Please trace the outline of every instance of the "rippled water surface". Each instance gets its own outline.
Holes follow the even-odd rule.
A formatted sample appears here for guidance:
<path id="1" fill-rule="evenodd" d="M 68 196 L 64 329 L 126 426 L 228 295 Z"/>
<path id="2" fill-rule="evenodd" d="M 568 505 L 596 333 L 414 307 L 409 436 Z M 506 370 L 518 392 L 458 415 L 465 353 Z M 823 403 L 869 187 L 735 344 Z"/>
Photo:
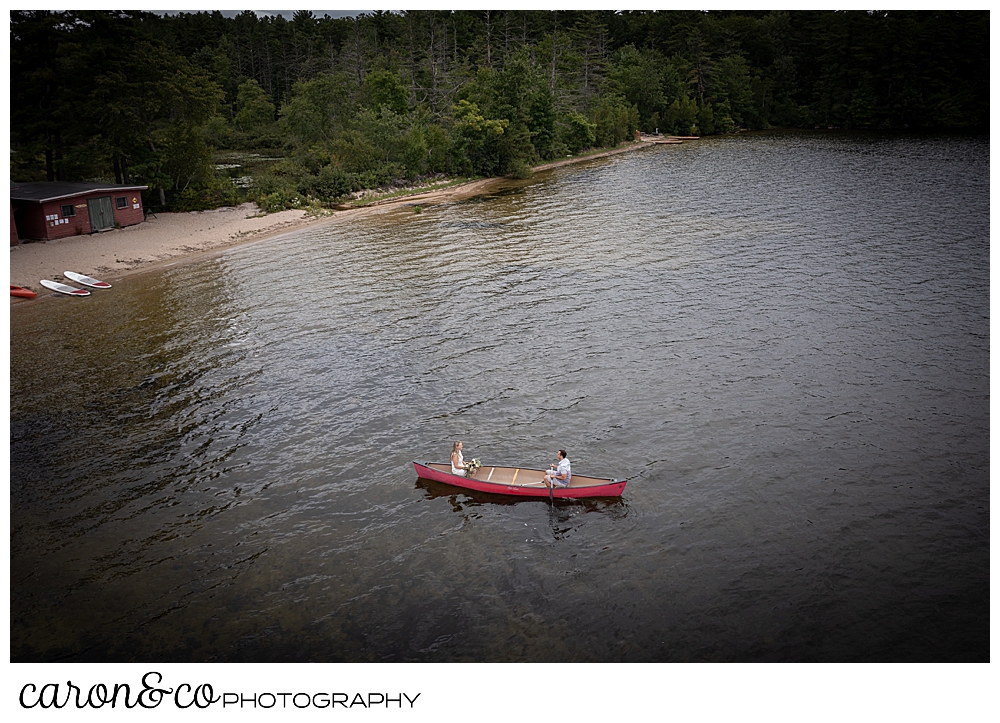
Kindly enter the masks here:
<path id="1" fill-rule="evenodd" d="M 654 148 L 557 170 L 464 202 L 396 209 L 235 249 L 207 261 L 131 276 L 87 299 L 47 298 L 21 303 L 11 311 L 11 658 L 16 661 L 721 661 L 989 660 L 989 139 L 764 133 Z M 415 478 L 411 460 L 445 460 L 454 438 L 487 463 L 545 467 L 564 446 L 579 473 L 632 477 L 622 498 L 550 504 L 475 495 Z"/>

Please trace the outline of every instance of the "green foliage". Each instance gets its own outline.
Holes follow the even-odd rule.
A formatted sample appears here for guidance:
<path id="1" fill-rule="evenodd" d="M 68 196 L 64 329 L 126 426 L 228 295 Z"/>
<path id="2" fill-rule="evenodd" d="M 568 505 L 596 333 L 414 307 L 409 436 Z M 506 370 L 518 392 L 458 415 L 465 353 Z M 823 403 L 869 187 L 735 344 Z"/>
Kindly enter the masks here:
<path id="1" fill-rule="evenodd" d="M 425 174 L 430 171 L 429 152 L 424 128 L 414 125 L 407 130 L 401 139 L 398 150 L 398 157 L 404 173 L 404 177 L 412 177 Z"/>
<path id="2" fill-rule="evenodd" d="M 389 187 L 393 180 L 400 177 L 399 168 L 391 164 L 385 164 L 383 163 L 367 169 L 355 175 L 355 185 L 358 190 L 363 189 Z"/>
<path id="3" fill-rule="evenodd" d="M 698 106 L 695 100 L 685 96 L 674 101 L 667 110 L 662 121 L 664 131 L 671 134 L 686 135 L 693 133 L 697 128 Z"/>
<path id="4" fill-rule="evenodd" d="M 677 93 L 676 71 L 662 60 L 659 55 L 651 52 L 642 53 L 629 43 L 614 54 L 608 69 L 606 92 L 620 97 L 628 104 L 636 106 L 639 116 L 639 122 L 643 130 L 652 131 L 655 127 L 659 114 L 666 105 L 667 97 L 664 87 L 669 87 L 673 94 Z"/>
<path id="5" fill-rule="evenodd" d="M 231 201 L 239 192 L 214 176 L 210 166 L 211 149 L 270 149 L 291 159 L 257 180 L 249 195 L 270 208 L 296 207 L 309 201 L 331 203 L 356 189 L 402 183 L 432 173 L 526 176 L 537 161 L 630 140 L 637 129 L 687 135 L 784 126 L 875 128 L 985 128 L 989 121 L 989 11 L 772 11 L 490 11 L 367 12 L 351 18 L 331 18 L 300 10 L 291 21 L 247 12 L 228 18 L 215 11 L 164 16 L 132 11 L 12 11 L 10 15 L 11 174 L 18 179 L 99 180 L 149 184 L 152 205 L 178 209 Z"/>
<path id="6" fill-rule="evenodd" d="M 368 134 L 356 129 L 346 131 L 329 144 L 334 155 L 341 167 L 351 173 L 360 173 L 380 163 L 380 155 L 379 150 L 371 141 Z"/>
<path id="7" fill-rule="evenodd" d="M 356 132 L 345 136 L 354 140 L 354 144 L 342 146 L 345 165 L 355 172 L 360 172 L 374 165 L 397 164 L 412 176 L 425 172 L 427 148 L 420 128 L 414 125 L 411 115 L 395 113 L 388 105 L 380 105 L 377 110 L 368 108 L 363 109 L 357 114 L 355 124 Z"/>
<path id="8" fill-rule="evenodd" d="M 204 184 L 212 174 L 211 163 L 211 153 L 197 127 L 189 123 L 177 122 L 169 128 L 164 139 L 161 156 L 162 171 L 170 180 L 171 191 L 183 192 L 195 181 Z"/>
<path id="9" fill-rule="evenodd" d="M 453 109 L 455 127 L 459 133 L 471 136 L 502 135 L 509 124 L 509 120 L 489 120 L 481 114 L 478 105 L 462 99 Z"/>
<path id="10" fill-rule="evenodd" d="M 231 125 L 221 115 L 214 115 L 208 119 L 202 128 L 204 141 L 207 145 L 217 149 L 224 148 L 232 148 L 234 133 Z"/>
<path id="11" fill-rule="evenodd" d="M 720 103 L 715 106 L 710 124 L 714 127 L 714 131 L 704 130 L 701 132 L 708 133 L 712 132 L 725 133 L 731 133 L 737 131 L 737 125 L 732 117 L 727 103 Z M 700 115 L 703 109 L 699 109 L 698 121 L 699 129 L 707 127 L 702 119 Z M 707 107 L 712 109 L 712 106 Z"/>
<path id="12" fill-rule="evenodd" d="M 717 129 L 713 108 L 710 103 L 698 109 L 697 117 L 697 131 L 699 135 L 707 135 L 714 134 Z"/>
<path id="13" fill-rule="evenodd" d="M 749 66 L 745 58 L 738 55 L 731 55 L 723 58 L 715 64 L 715 74 L 711 88 L 711 101 L 720 105 L 725 104 L 729 115 L 738 126 L 745 126 L 752 116 L 753 99 Z M 761 128 L 760 123 L 751 124 Z"/>
<path id="14" fill-rule="evenodd" d="M 306 145 L 321 141 L 329 141 L 345 128 L 347 120 L 353 112 L 354 105 L 349 92 L 349 81 L 346 76 L 320 73 L 311 79 L 297 82 L 293 85 L 291 102 L 282 109 L 281 116 L 288 134 L 299 143 Z"/>
<path id="15" fill-rule="evenodd" d="M 237 111 L 234 118 L 234 124 L 237 129 L 244 132 L 258 131 L 272 124 L 275 120 L 275 109 L 274 105 L 255 80 L 251 79 L 246 81 L 239 86 L 236 102 Z"/>
<path id="16" fill-rule="evenodd" d="M 865 75 L 851 96 L 846 111 L 846 116 L 851 127 L 856 128 L 871 128 L 877 121 L 877 97 L 870 75 Z"/>
<path id="17" fill-rule="evenodd" d="M 527 124 L 536 155 L 542 159 L 551 159 L 555 153 L 557 116 L 553 97 L 547 86 L 536 87 L 529 99 Z"/>
<path id="18" fill-rule="evenodd" d="M 521 159 L 515 159 L 508 167 L 506 175 L 507 177 L 521 180 L 531 178 L 533 172 L 531 166 Z"/>
<path id="19" fill-rule="evenodd" d="M 596 124 L 590 122 L 580 113 L 576 111 L 568 111 L 561 119 L 559 139 L 570 153 L 575 154 L 586 148 L 594 146 L 596 142 Z"/>
<path id="20" fill-rule="evenodd" d="M 408 109 L 408 92 L 398 74 L 383 69 L 369 74 L 365 80 L 361 90 L 361 104 L 376 110 L 384 107 L 398 115 L 405 115 Z"/>
<path id="21" fill-rule="evenodd" d="M 473 140 L 471 147 L 473 172 L 482 175 L 506 175 L 523 172 L 521 164 L 532 164 L 545 154 L 551 153 L 555 121 L 551 93 L 538 68 L 533 67 L 526 52 L 520 51 L 508 59 L 502 68 L 481 68 L 474 82 L 465 91 L 470 100 L 461 100 L 455 111 L 458 127 L 467 129 L 471 122 L 482 123 L 485 136 L 475 140 L 466 132 L 466 137 Z M 467 113 L 462 104 L 470 101 L 477 109 L 482 107 L 482 115 Z M 500 132 L 491 135 L 491 130 Z"/>
<path id="22" fill-rule="evenodd" d="M 258 196 L 255 200 L 259 208 L 265 213 L 274 213 L 286 210 L 298 208 L 304 208 L 308 205 L 306 199 L 296 192 L 291 192 L 284 189 L 280 189 L 271 193 L 262 196 Z"/>
<path id="23" fill-rule="evenodd" d="M 637 106 L 629 104 L 622 99 L 611 95 L 604 95 L 593 112 L 593 121 L 595 128 L 596 146 L 616 146 L 621 143 L 633 139 L 639 124 L 639 112 Z"/>
<path id="24" fill-rule="evenodd" d="M 322 167 L 318 174 L 305 176 L 297 185 L 297 191 L 304 196 L 313 197 L 324 203 L 331 203 L 354 191 L 354 180 L 351 175 L 332 165 Z"/>
<path id="25" fill-rule="evenodd" d="M 453 108 L 454 127 L 453 146 L 455 151 L 457 170 L 463 175 L 496 175 L 501 173 L 501 151 L 500 140 L 510 125 L 510 121 L 506 119 L 488 119 L 481 113 L 478 105 L 463 99 Z"/>
<path id="26" fill-rule="evenodd" d="M 204 210 L 226 206 L 235 206 L 242 202 L 242 196 L 238 188 L 227 178 L 220 178 L 214 175 L 193 183 L 172 198 L 171 209 L 179 211 L 187 211 Z"/>
<path id="27" fill-rule="evenodd" d="M 452 139 L 444 128 L 436 124 L 432 124 L 425 127 L 423 134 L 424 145 L 427 149 L 427 164 L 429 173 L 446 173 L 453 167 L 452 160 L 453 154 Z"/>

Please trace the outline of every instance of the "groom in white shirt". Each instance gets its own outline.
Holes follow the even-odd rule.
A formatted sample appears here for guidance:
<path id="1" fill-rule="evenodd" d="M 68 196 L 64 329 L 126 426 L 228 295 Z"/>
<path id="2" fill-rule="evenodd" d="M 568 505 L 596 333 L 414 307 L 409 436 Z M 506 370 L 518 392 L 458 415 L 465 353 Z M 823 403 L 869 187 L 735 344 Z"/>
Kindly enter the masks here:
<path id="1" fill-rule="evenodd" d="M 559 460 L 558 465 L 550 464 L 550 471 L 546 472 L 544 476 L 544 481 L 547 486 L 569 487 L 572 475 L 571 466 L 566 450 L 560 449 L 557 454 Z"/>

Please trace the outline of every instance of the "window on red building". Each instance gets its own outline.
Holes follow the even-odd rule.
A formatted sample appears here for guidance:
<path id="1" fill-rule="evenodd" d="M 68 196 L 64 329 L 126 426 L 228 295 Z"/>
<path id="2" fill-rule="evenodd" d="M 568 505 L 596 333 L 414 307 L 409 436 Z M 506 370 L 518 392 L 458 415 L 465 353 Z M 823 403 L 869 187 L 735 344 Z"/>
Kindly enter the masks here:
<path id="1" fill-rule="evenodd" d="M 127 207 L 127 197 L 116 197 L 116 206 L 119 210 Z"/>
<path id="2" fill-rule="evenodd" d="M 61 205 L 61 213 L 62 217 L 70 217 L 75 216 L 75 210 L 74 205 L 71 204 L 67 205 Z"/>

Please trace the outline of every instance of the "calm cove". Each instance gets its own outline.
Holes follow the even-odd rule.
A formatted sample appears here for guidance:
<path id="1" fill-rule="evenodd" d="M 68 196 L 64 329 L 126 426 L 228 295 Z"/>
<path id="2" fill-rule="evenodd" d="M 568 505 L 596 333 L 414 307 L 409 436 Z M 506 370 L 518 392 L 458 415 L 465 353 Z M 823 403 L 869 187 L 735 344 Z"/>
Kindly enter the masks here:
<path id="1" fill-rule="evenodd" d="M 989 137 L 917 136 L 812 132 L 743 134 L 652 148 L 557 169 L 464 202 L 398 209 L 234 248 L 207 260 L 126 277 L 85 299 L 47 297 L 11 310 L 11 661 L 596 661 L 989 661 Z M 506 500 L 416 479 L 411 460 L 444 461 L 457 439 L 484 463 L 546 467 L 564 447 L 576 473 L 631 478 L 621 498 L 562 502 Z"/>

